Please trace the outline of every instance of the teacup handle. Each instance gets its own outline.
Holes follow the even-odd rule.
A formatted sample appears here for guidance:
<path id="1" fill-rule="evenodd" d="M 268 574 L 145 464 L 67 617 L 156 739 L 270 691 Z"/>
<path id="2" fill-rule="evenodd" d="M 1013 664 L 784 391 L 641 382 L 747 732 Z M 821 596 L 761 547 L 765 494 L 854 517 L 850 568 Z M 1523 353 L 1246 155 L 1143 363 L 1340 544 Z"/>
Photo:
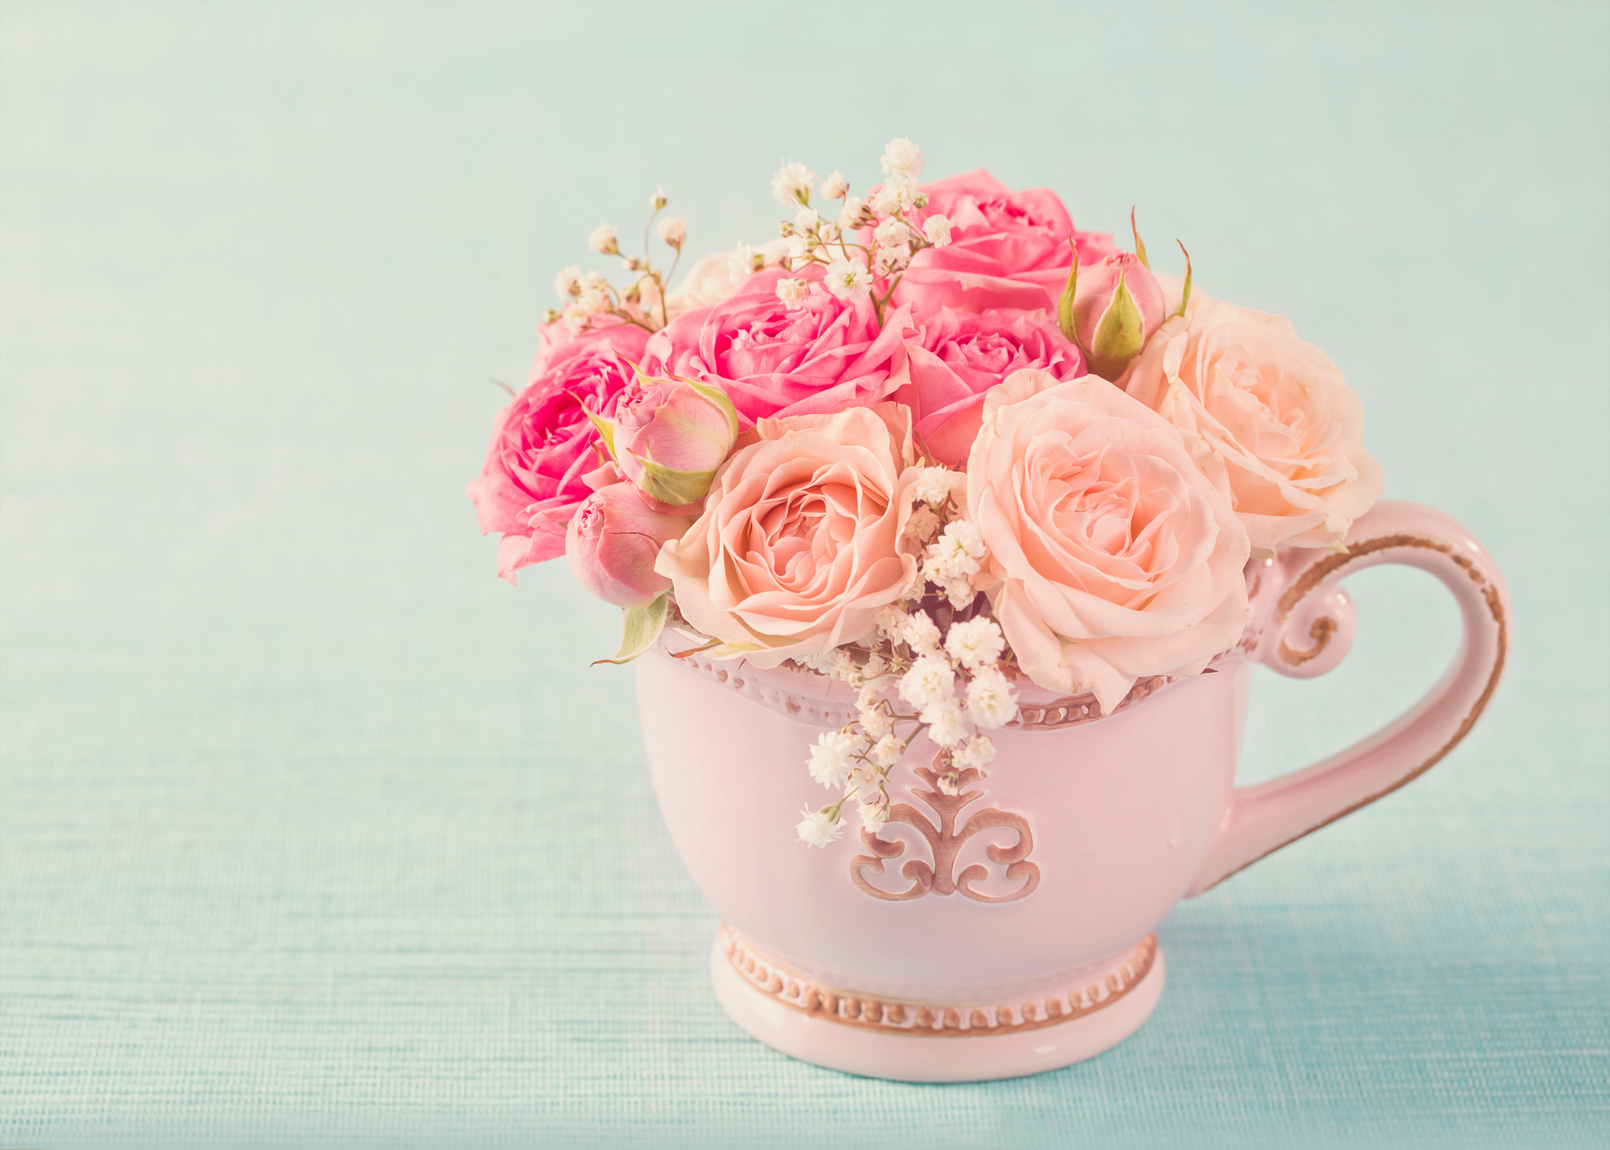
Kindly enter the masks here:
<path id="1" fill-rule="evenodd" d="M 1334 668 L 1348 652 L 1355 631 L 1354 612 L 1339 581 L 1358 570 L 1388 562 L 1415 566 L 1432 573 L 1451 591 L 1460 608 L 1464 631 L 1460 650 L 1449 670 L 1414 706 L 1390 724 L 1343 751 L 1306 768 L 1257 785 L 1235 789 L 1214 844 L 1187 894 L 1197 895 L 1280 848 L 1392 792 L 1432 767 L 1465 737 L 1491 698 L 1505 664 L 1510 626 L 1509 600 L 1502 577 L 1490 555 L 1459 522 L 1431 508 L 1407 502 L 1383 501 L 1355 522 L 1345 541 L 1346 551 L 1291 549 L 1280 552 L 1262 571 L 1261 580 L 1276 580 L 1276 589 L 1254 588 L 1257 643 L 1253 657 L 1289 677 L 1313 677 Z"/>

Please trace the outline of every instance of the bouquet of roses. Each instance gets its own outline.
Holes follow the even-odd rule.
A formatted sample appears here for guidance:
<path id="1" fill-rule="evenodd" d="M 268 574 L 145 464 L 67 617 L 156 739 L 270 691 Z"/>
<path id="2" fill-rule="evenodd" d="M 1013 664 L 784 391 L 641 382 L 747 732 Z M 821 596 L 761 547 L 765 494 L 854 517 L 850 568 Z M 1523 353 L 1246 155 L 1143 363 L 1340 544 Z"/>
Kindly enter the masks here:
<path id="1" fill-rule="evenodd" d="M 1381 470 L 1362 448 L 1360 402 L 1326 356 L 1298 338 L 1288 320 L 1193 294 L 1188 253 L 1182 280 L 1153 271 L 1131 213 L 1134 252 L 1119 251 L 1110 235 L 1079 231 L 1050 190 L 1011 191 L 982 171 L 920 185 L 923 157 L 911 140 L 893 140 L 880 159 L 884 178 L 861 198 L 837 170 L 823 180 L 795 162 L 773 176 L 773 194 L 791 213 L 776 240 L 702 258 L 672 287 L 687 228 L 656 191 L 648 230 L 674 254 L 669 270 L 622 252 L 615 228 L 601 223 L 589 246 L 625 266 L 625 286 L 573 267 L 561 272 L 530 382 L 498 416 L 482 476 L 469 486 L 484 532 L 501 532 L 499 574 L 563 555 L 584 587 L 624 611 L 623 663 L 677 632 L 674 653 L 807 668 L 858 691 L 857 721 L 819 736 L 808 771 L 839 797 L 803 815 L 799 836 L 820 846 L 839 834 L 852 798 L 865 828 L 877 832 L 890 812 L 889 774 L 920 734 L 937 749 L 938 786 L 954 794 L 963 770 L 982 770 L 995 754 L 988 731 L 1018 721 L 1018 695 L 1027 682 L 1063 696 L 1092 695 L 1097 714 L 1118 708 L 1140 678 L 1193 676 L 1240 643 L 1250 618 L 1246 568 L 1278 547 L 1337 547 L 1350 526 L 1381 494 Z"/>

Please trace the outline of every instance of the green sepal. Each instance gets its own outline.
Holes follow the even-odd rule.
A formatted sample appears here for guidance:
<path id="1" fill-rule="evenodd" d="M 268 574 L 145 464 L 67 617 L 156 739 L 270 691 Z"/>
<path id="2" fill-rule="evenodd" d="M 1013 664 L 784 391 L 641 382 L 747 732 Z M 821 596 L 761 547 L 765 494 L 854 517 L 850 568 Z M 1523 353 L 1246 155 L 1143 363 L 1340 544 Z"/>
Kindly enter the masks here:
<path id="1" fill-rule="evenodd" d="M 1057 306 L 1057 316 L 1060 329 L 1067 340 L 1078 344 L 1074 321 L 1074 305 L 1078 272 L 1078 254 L 1074 241 L 1070 239 L 1069 242 L 1073 257 L 1069 278 Z"/>
<path id="2" fill-rule="evenodd" d="M 731 435 L 736 438 L 740 425 L 738 415 L 730 399 L 724 391 L 718 387 L 682 377 L 678 377 L 684 383 L 691 387 L 699 394 L 720 408 L 727 418 Z"/>
<path id="3" fill-rule="evenodd" d="M 1144 266 L 1151 269 L 1144 244 L 1138 233 L 1135 210 L 1132 205 L 1131 216 L 1132 233 L 1137 257 Z"/>
<path id="4" fill-rule="evenodd" d="M 583 407 L 584 413 L 599 433 L 610 456 L 618 461 L 614 445 L 614 431 L 613 424 Z"/>
<path id="5" fill-rule="evenodd" d="M 1184 247 L 1183 243 L 1177 240 L 1186 260 L 1186 267 L 1181 302 L 1174 316 L 1184 316 L 1191 293 L 1192 285 L 1192 271 L 1191 262 L 1188 251 Z"/>
<path id="6" fill-rule="evenodd" d="M 665 626 L 668 615 L 669 594 L 668 590 L 645 607 L 622 609 L 623 621 L 623 633 L 620 645 L 614 657 L 595 661 L 592 665 L 604 663 L 623 664 L 633 660 L 651 648 L 658 639 Z"/>
<path id="7" fill-rule="evenodd" d="M 639 456 L 633 458 L 642 469 L 639 485 L 644 492 L 655 500 L 674 506 L 681 506 L 696 502 L 707 493 L 716 474 L 714 470 L 695 472 L 678 471 Z"/>
<path id="8" fill-rule="evenodd" d="M 1131 360 L 1140 353 L 1144 344 L 1144 320 L 1120 272 L 1120 278 L 1109 305 L 1099 321 L 1088 353 L 1091 357 L 1093 370 L 1109 380 L 1121 373 Z"/>

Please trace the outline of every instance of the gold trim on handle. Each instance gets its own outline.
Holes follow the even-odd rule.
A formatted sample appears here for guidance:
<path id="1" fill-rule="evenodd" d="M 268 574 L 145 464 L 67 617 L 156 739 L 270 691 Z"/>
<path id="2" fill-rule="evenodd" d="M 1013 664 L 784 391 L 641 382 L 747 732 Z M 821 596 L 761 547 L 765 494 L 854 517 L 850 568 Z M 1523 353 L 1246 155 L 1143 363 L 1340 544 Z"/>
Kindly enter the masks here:
<path id="1" fill-rule="evenodd" d="M 1432 755 L 1385 788 L 1353 804 L 1237 866 L 1195 893 L 1204 893 L 1262 859 L 1405 786 L 1437 764 L 1463 740 L 1484 711 L 1495 690 L 1507 660 L 1508 624 L 1498 588 L 1484 575 L 1476 563 L 1445 542 L 1406 533 L 1394 533 L 1350 545 L 1348 552 L 1329 555 L 1310 566 L 1284 591 L 1278 601 L 1274 619 L 1277 630 L 1296 606 L 1333 574 L 1365 555 L 1398 548 L 1418 548 L 1444 554 L 1478 586 L 1497 627 L 1493 665 L 1483 690 L 1450 739 Z M 1314 623 L 1310 634 L 1319 641 L 1319 647 L 1287 659 L 1288 647 L 1282 641 L 1278 655 L 1290 665 L 1297 665 L 1317 655 L 1334 631 L 1334 622 L 1323 618 Z M 1331 623 L 1320 636 L 1320 622 Z"/>

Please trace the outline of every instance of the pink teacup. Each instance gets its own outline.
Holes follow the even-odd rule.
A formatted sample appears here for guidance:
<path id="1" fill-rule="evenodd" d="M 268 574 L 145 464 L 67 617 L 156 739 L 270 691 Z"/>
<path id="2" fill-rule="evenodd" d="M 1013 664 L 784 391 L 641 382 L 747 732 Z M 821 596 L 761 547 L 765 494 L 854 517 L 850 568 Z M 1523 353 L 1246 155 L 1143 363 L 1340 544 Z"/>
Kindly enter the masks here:
<path id="1" fill-rule="evenodd" d="M 893 776 L 902 786 L 890 822 L 876 835 L 854 829 L 825 849 L 809 849 L 794 836 L 801 805 L 818 798 L 802 766 L 819 731 L 848 723 L 854 711 L 850 688 L 812 673 L 655 652 L 638 660 L 638 695 L 647 754 L 663 816 L 685 866 L 724 919 L 710 957 L 716 994 L 731 1017 L 754 1036 L 791 1056 L 858 1074 L 914 1081 L 978 1080 L 1036 1073 L 1093 1056 L 1129 1036 L 1153 1011 L 1164 985 L 1164 960 L 1153 932 L 1181 897 L 1194 896 L 1281 847 L 1397 788 L 1435 764 L 1465 736 L 1489 700 L 1505 664 L 1509 603 L 1500 572 L 1480 544 L 1447 515 L 1414 504 L 1382 502 L 1353 525 L 1345 551 L 1288 550 L 1247 567 L 1255 614 L 1242 645 L 1195 678 L 1141 681 L 1114 714 L 1097 717 L 1091 696 L 1063 700 L 1029 689 L 1017 724 L 993 733 L 999 753 L 985 777 L 969 770 L 959 795 L 943 795 L 924 766 L 934 751 L 919 740 Z M 1352 643 L 1354 613 L 1338 582 L 1354 570 L 1396 562 L 1431 571 L 1453 592 L 1463 615 L 1464 643 L 1452 669 L 1395 723 L 1323 762 L 1255 787 L 1233 787 L 1253 660 L 1295 677 L 1317 676 L 1338 664 Z"/>

